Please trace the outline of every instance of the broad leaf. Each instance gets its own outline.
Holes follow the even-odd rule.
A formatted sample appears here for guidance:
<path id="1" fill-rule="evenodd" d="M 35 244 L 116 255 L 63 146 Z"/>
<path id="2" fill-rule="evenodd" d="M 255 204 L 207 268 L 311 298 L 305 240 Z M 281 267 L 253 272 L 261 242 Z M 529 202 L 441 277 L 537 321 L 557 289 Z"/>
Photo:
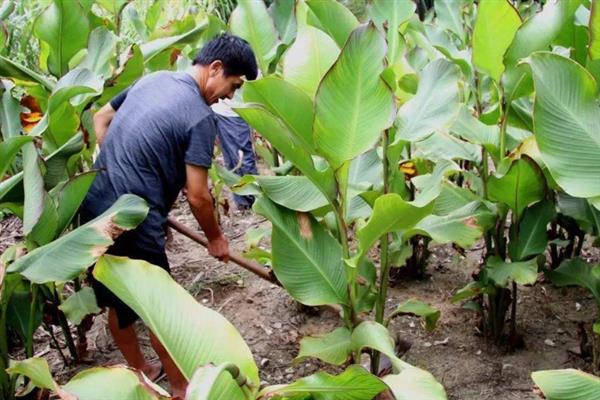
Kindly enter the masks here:
<path id="1" fill-rule="evenodd" d="M 16 136 L 7 138 L 2 142 L 0 142 L 0 180 L 3 178 L 6 172 L 10 167 L 15 156 L 20 151 L 22 146 L 27 143 L 33 140 L 33 137 L 29 136 Z"/>
<path id="2" fill-rule="evenodd" d="M 506 287 L 510 281 L 514 281 L 519 284 L 526 285 L 535 283 L 537 278 L 538 265 L 536 259 L 520 262 L 505 262 L 496 256 L 492 256 L 487 261 L 485 269 L 486 277 L 499 287 Z"/>
<path id="3" fill-rule="evenodd" d="M 481 150 L 480 146 L 467 142 L 461 140 L 448 134 L 436 132 L 425 139 L 415 144 L 415 152 L 414 157 L 422 157 L 433 161 L 444 160 L 454 160 L 458 159 L 472 161 L 478 164 L 481 162 Z"/>
<path id="4" fill-rule="evenodd" d="M 160 387 L 154 384 L 138 372 L 126 367 L 118 366 L 112 367 L 97 367 L 84 370 L 73 377 L 62 389 L 69 394 L 73 395 L 78 400 L 96 400 L 117 399 L 156 400 L 167 400 L 168 394 Z"/>
<path id="5" fill-rule="evenodd" d="M 545 179 L 542 172 L 539 167 L 531 158 L 526 156 L 513 162 L 508 171 L 503 177 L 491 176 L 488 181 L 488 192 L 490 200 L 502 202 L 515 212 L 518 218 L 522 217 L 523 210 L 531 204 L 541 200 L 544 198 L 546 187 Z"/>
<path id="6" fill-rule="evenodd" d="M 296 300 L 306 305 L 339 304 L 347 304 L 346 274 L 342 261 L 342 250 L 340 244 L 309 214 L 294 212 L 276 205 L 266 198 L 262 197 L 255 202 L 254 209 L 257 213 L 266 217 L 273 223 L 272 242 L 273 269 L 278 279 Z"/>
<path id="7" fill-rule="evenodd" d="M 56 281 L 65 282 L 74 278 L 95 262 L 98 257 L 103 254 L 117 236 L 124 231 L 135 228 L 145 218 L 148 211 L 148 207 L 143 199 L 133 195 L 123 195 L 105 212 L 97 218 L 59 238 L 51 243 L 36 249 L 27 255 L 19 259 L 9 266 L 8 272 L 18 272 L 34 283 L 43 283 Z"/>
<path id="8" fill-rule="evenodd" d="M 439 196 L 435 200 L 433 212 L 436 215 L 447 215 L 461 208 L 474 201 L 481 199 L 470 190 L 463 187 L 459 187 L 452 183 L 448 182 L 443 182 Z"/>
<path id="9" fill-rule="evenodd" d="M 335 40 L 339 47 L 344 47 L 351 32 L 360 24 L 355 16 L 345 7 L 340 3 L 334 0 L 307 0 L 306 3 L 312 12 L 308 18 L 308 23 L 322 30 Z"/>
<path id="10" fill-rule="evenodd" d="M 98 103 L 102 105 L 104 104 L 134 83 L 139 78 L 143 75 L 144 69 L 144 59 L 139 47 L 137 45 L 133 45 L 130 51 L 129 57 L 113 77 L 107 81 L 107 84 L 98 102 Z"/>
<path id="11" fill-rule="evenodd" d="M 352 350 L 351 333 L 346 327 L 341 327 L 323 336 L 304 337 L 300 343 L 300 350 L 298 355 L 294 361 L 301 361 L 307 358 L 313 357 L 334 365 L 342 365 L 347 359 Z"/>
<path id="12" fill-rule="evenodd" d="M 466 248 L 470 247 L 476 243 L 487 229 L 493 225 L 495 216 L 488 208 L 487 206 L 479 201 L 473 201 L 445 215 L 428 215 L 416 224 L 414 228 L 405 233 L 406 236 L 411 236 L 417 233 L 431 237 L 437 244 L 450 243 L 455 243 L 461 247 Z"/>
<path id="13" fill-rule="evenodd" d="M 310 154 L 306 149 L 304 145 L 288 127 L 284 123 L 265 108 L 256 104 L 248 104 L 235 108 L 235 111 L 273 145 L 286 159 L 290 161 L 321 190 L 324 195 L 331 199 L 333 198 L 335 191 L 335 183 L 333 177 L 333 172 L 329 169 L 322 171 L 316 169 Z"/>
<path id="14" fill-rule="evenodd" d="M 550 277 L 553 283 L 559 286 L 577 286 L 584 287 L 590 290 L 600 307 L 600 265 L 592 266 L 579 258 L 575 258 L 563 261 L 559 267 L 550 273 Z"/>
<path id="15" fill-rule="evenodd" d="M 377 25 L 380 29 L 386 26 L 386 35 L 388 46 L 387 59 L 389 64 L 394 64 L 400 62 L 402 54 L 400 50 L 403 46 L 402 39 L 398 31 L 401 24 L 410 18 L 415 12 L 416 7 L 414 3 L 409 1 L 400 1 L 374 0 L 369 7 L 369 14 L 371 18 Z"/>
<path id="16" fill-rule="evenodd" d="M 11 79 L 16 79 L 28 82 L 38 82 L 48 90 L 52 90 L 54 86 L 54 82 L 47 78 L 14 61 L 3 56 L 0 56 L 0 76 Z"/>
<path id="17" fill-rule="evenodd" d="M 301 379 L 291 384 L 281 387 L 267 388 L 261 392 L 262 395 L 275 400 L 280 399 L 296 398 L 295 396 L 303 395 L 305 396 L 310 395 L 313 400 L 360 400 L 371 399 L 381 392 L 386 389 L 385 384 L 378 378 L 368 372 L 360 366 L 352 365 L 341 374 L 336 377 L 324 372 L 319 372 L 313 375 Z"/>
<path id="18" fill-rule="evenodd" d="M 16 374 L 28 377 L 36 387 L 48 389 L 53 391 L 58 387 L 56 383 L 53 379 L 48 365 L 46 359 L 39 357 L 33 357 L 27 359 L 15 362 L 7 371 L 11 374 Z"/>
<path id="19" fill-rule="evenodd" d="M 418 368 L 406 368 L 396 375 L 386 375 L 383 380 L 393 393 L 396 400 L 412 400 L 416 399 L 423 400 L 446 400 L 447 398 L 445 391 L 442 385 L 428 372 Z"/>
<path id="20" fill-rule="evenodd" d="M 464 6 L 469 3 L 462 0 L 447 0 L 443 1 L 439 1 L 434 4 L 438 24 L 443 28 L 452 32 L 464 43 L 466 33 L 463 27 L 462 14 Z"/>
<path id="21" fill-rule="evenodd" d="M 396 307 L 392 313 L 392 315 L 411 315 L 423 318 L 425 321 L 425 326 L 428 331 L 432 331 L 435 327 L 441 315 L 440 311 L 433 308 L 424 302 L 413 299 L 409 299 Z"/>
<path id="22" fill-rule="evenodd" d="M 476 67 L 487 74 L 498 83 L 505 68 L 503 61 L 504 54 L 509 47 L 521 23 L 521 19 L 517 11 L 508 0 L 484 0 L 479 3 L 473 35 L 473 62 Z"/>
<path id="23" fill-rule="evenodd" d="M 551 202 L 545 201 L 536 204 L 531 207 L 526 209 L 518 228 L 518 237 L 511 236 L 511 241 L 508 247 L 512 260 L 517 261 L 521 261 L 531 256 L 544 253 L 548 242 L 547 231 L 547 225 L 556 217 L 555 205 Z"/>
<path id="24" fill-rule="evenodd" d="M 600 400 L 600 378 L 590 374 L 574 369 L 565 369 L 563 370 L 558 370 L 536 371 L 531 374 L 532 379 L 541 390 L 548 400 Z"/>
<path id="25" fill-rule="evenodd" d="M 395 231 L 406 230 L 411 228 L 432 211 L 433 204 L 422 207 L 418 207 L 407 202 L 398 195 L 393 193 L 381 196 L 375 201 L 372 215 L 367 224 L 359 230 L 357 234 L 360 244 L 360 251 L 358 255 L 359 259 L 365 256 L 366 254 L 379 238 L 386 233 Z"/>
<path id="26" fill-rule="evenodd" d="M 227 368 L 232 368 L 232 364 L 223 364 L 216 366 L 209 364 L 204 366 L 199 367 L 194 374 L 191 379 L 186 390 L 186 400 L 211 400 L 215 399 L 240 400 L 246 400 L 248 397 L 242 391 L 235 381 L 227 379 L 227 375 L 231 375 Z"/>
<path id="27" fill-rule="evenodd" d="M 600 182 L 596 179 L 600 171 L 600 159 L 596 156 L 600 150 L 600 139 L 598 127 L 600 127 L 600 114 L 596 100 L 597 85 L 593 78 L 582 66 L 571 60 L 552 53 L 540 52 L 532 55 L 529 60 L 533 75 L 536 92 L 534 111 L 534 126 L 536 138 L 543 160 L 556 182 L 568 193 L 576 197 L 594 197 L 600 195 Z"/>
<path id="28" fill-rule="evenodd" d="M 579 227 L 583 230 L 591 233 L 596 232 L 600 232 L 600 211 L 593 207 L 587 199 L 573 197 L 563 192 L 559 192 L 557 198 L 557 204 L 560 213 L 574 219 Z"/>
<path id="29" fill-rule="evenodd" d="M 42 46 L 41 57 L 47 57 L 47 60 L 42 59 L 40 63 L 45 64 L 47 61 L 48 70 L 55 76 L 60 77 L 67 73 L 69 61 L 75 54 L 86 46 L 89 32 L 89 21 L 83 9 L 78 2 L 74 2 L 67 0 L 52 0 L 49 6 L 35 21 L 34 30 L 35 35 L 49 48 L 46 52 Z"/>
<path id="30" fill-rule="evenodd" d="M 86 173 L 80 174 L 70 179 L 63 184 L 55 187 L 49 194 L 54 198 L 57 205 L 58 220 L 55 237 L 59 236 L 69 225 L 84 199 L 96 176 L 96 171 L 92 171 Z"/>
<path id="31" fill-rule="evenodd" d="M 313 103 L 309 97 L 299 89 L 293 85 L 281 79 L 269 76 L 265 78 L 244 84 L 244 101 L 254 103 L 258 103 L 262 105 L 274 115 L 281 119 L 303 144 L 308 152 L 312 152 L 314 148 L 314 143 L 312 135 L 312 127 L 314 116 Z"/>
<path id="32" fill-rule="evenodd" d="M 178 35 L 156 39 L 140 45 L 140 50 L 146 63 L 150 61 L 165 50 L 175 45 L 191 40 L 201 34 L 208 26 L 208 19 L 206 19 L 188 31 Z"/>
<path id="33" fill-rule="evenodd" d="M 325 206 L 329 204 L 328 200 L 310 180 L 303 176 L 260 176 L 256 179 L 267 196 L 276 203 L 290 209 L 305 212 L 311 211 Z"/>
<path id="34" fill-rule="evenodd" d="M 79 325 L 86 316 L 90 314 L 95 314 L 101 311 L 97 304 L 96 298 L 93 289 L 90 287 L 84 287 L 70 296 L 59 307 L 73 324 Z"/>
<path id="35" fill-rule="evenodd" d="M 591 10 L 591 14 L 589 22 L 589 33 L 590 37 L 588 50 L 590 59 L 592 60 L 596 60 L 600 58 L 600 5 L 598 4 L 598 0 L 593 0 Z"/>
<path id="36" fill-rule="evenodd" d="M 7 87 L 9 85 L 4 85 L 4 91 L 2 94 L 0 101 L 0 139 L 6 141 L 12 138 L 20 135 L 22 129 L 20 117 L 21 107 L 18 100 L 13 97 L 11 88 Z M 0 157 L 1 162 L 5 162 L 6 158 Z M 2 177 L 1 173 L 0 177 Z"/>
<path id="37" fill-rule="evenodd" d="M 467 107 L 463 106 L 459 112 L 457 117 L 452 124 L 450 128 L 450 132 L 463 138 L 471 143 L 484 146 L 491 154 L 496 155 L 500 137 L 498 126 L 494 125 L 495 126 L 486 125 L 473 116 Z"/>
<path id="38" fill-rule="evenodd" d="M 340 49 L 333 39 L 319 29 L 309 26 L 301 26 L 298 31 L 295 41 L 285 53 L 282 60 L 283 72 L 284 79 L 295 85 L 306 93 L 311 99 L 315 97 L 319 84 L 326 73 L 334 63 L 340 53 Z"/>
<path id="39" fill-rule="evenodd" d="M 258 63 L 263 75 L 267 74 L 269 70 L 269 65 L 276 55 L 278 40 L 277 33 L 273 22 L 269 15 L 265 5 L 263 1 L 243 0 L 239 0 L 237 6 L 231 14 L 229 22 L 229 27 L 232 33 L 243 38 L 249 42 L 256 56 Z"/>
<path id="40" fill-rule="evenodd" d="M 386 47 L 384 38 L 379 34 L 373 24 L 358 27 L 350 37 L 340 56 L 321 83 L 316 96 L 314 131 L 315 144 L 334 169 L 338 169 L 345 161 L 350 160 L 372 147 L 379 141 L 382 131 L 391 125 L 395 107 L 392 92 L 379 76 L 383 72 Z"/>
<path id="41" fill-rule="evenodd" d="M 282 43 L 289 44 L 296 38 L 296 32 L 297 28 L 295 8 L 295 0 L 274 0 L 269 8 L 269 12 L 272 18 Z"/>
<path id="42" fill-rule="evenodd" d="M 395 143 L 400 140 L 411 141 L 420 141 L 435 131 L 446 128 L 450 125 L 459 110 L 459 100 L 458 81 L 460 72 L 457 66 L 443 59 L 438 59 L 428 64 L 423 70 L 416 95 L 401 107 L 396 118 L 397 133 Z"/>
<path id="43" fill-rule="evenodd" d="M 228 362 L 236 365 L 252 384 L 258 386 L 258 371 L 248 347 L 235 327 L 217 312 L 201 305 L 182 287 L 175 282 L 165 270 L 143 261 L 129 259 L 124 257 L 104 256 L 98 260 L 93 272 L 95 277 L 137 313 L 165 347 L 184 377 L 190 379 L 198 366 L 210 363 L 217 364 Z"/>
<path id="44" fill-rule="evenodd" d="M 99 75 L 102 79 L 106 79 L 110 76 L 111 70 L 110 63 L 110 59 L 114 56 L 114 52 L 116 48 L 116 36 L 110 31 L 103 27 L 98 27 L 92 31 L 89 38 L 87 54 L 78 67 L 90 69 L 94 74 Z"/>

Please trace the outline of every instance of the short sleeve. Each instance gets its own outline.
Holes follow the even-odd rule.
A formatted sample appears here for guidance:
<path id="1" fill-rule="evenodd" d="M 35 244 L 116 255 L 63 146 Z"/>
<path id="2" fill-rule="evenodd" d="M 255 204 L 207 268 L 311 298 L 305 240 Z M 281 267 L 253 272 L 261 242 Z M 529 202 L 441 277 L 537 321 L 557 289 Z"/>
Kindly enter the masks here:
<path id="1" fill-rule="evenodd" d="M 116 96 L 110 100 L 110 104 L 111 106 L 115 111 L 118 110 L 125 100 L 127 96 L 127 94 L 130 88 L 127 88 L 121 92 Z"/>
<path id="2" fill-rule="evenodd" d="M 193 165 L 207 168 L 211 167 L 214 152 L 215 140 L 217 133 L 216 124 L 213 115 L 208 115 L 190 129 L 188 145 L 185 155 L 185 163 Z"/>

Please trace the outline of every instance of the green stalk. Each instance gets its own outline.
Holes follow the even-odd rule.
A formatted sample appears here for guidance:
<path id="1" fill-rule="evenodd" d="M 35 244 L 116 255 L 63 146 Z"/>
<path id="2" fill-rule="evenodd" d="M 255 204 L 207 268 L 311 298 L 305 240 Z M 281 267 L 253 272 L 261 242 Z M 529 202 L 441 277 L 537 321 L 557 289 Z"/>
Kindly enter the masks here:
<path id="1" fill-rule="evenodd" d="M 500 93 L 500 109 L 501 113 L 500 130 L 500 153 L 499 151 L 500 161 L 502 161 L 506 154 L 506 135 L 507 115 L 508 105 L 506 101 L 503 85 L 499 85 Z"/>
<path id="2" fill-rule="evenodd" d="M 34 319 L 37 303 L 38 289 L 39 291 L 38 285 L 34 284 L 31 284 L 31 294 L 30 313 L 28 321 L 28 330 L 26 340 L 26 357 L 28 358 L 33 357 L 33 347 Z"/>

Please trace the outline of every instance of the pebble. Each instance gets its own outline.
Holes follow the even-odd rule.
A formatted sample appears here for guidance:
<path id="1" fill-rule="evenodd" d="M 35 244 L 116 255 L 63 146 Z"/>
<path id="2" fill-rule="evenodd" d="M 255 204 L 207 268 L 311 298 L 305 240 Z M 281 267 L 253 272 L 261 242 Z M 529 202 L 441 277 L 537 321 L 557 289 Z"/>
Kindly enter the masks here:
<path id="1" fill-rule="evenodd" d="M 580 311 L 582 307 L 582 306 L 578 301 L 577 303 L 576 301 L 575 306 L 576 311 Z"/>
<path id="2" fill-rule="evenodd" d="M 263 358 L 262 360 L 261 358 L 260 365 L 262 367 L 264 367 L 269 364 L 270 360 L 267 358 Z"/>
<path id="3" fill-rule="evenodd" d="M 278 322 L 276 322 L 273 324 L 273 328 L 277 329 L 281 329 L 282 327 L 282 323 Z"/>
<path id="4" fill-rule="evenodd" d="M 478 350 L 476 353 L 476 355 L 481 355 L 482 354 L 482 350 Z"/>
<path id="5" fill-rule="evenodd" d="M 286 374 L 286 379 L 289 380 L 293 379 L 294 375 L 292 374 L 288 374 L 287 376 Z"/>
<path id="6" fill-rule="evenodd" d="M 565 332 L 563 329 L 559 328 L 557 330 L 558 335 L 559 334 L 564 334 Z"/>
<path id="7" fill-rule="evenodd" d="M 287 374 L 292 374 L 294 371 L 294 369 L 290 367 L 290 368 L 285 369 L 284 373 L 285 372 Z"/>
<path id="8" fill-rule="evenodd" d="M 409 325 L 411 328 L 415 328 L 415 323 L 411 321 L 409 324 Z"/>
<path id="9" fill-rule="evenodd" d="M 546 339 L 544 342 L 544 344 L 549 345 L 547 346 L 553 347 L 555 346 L 555 342 L 554 341 L 550 339 Z"/>
<path id="10" fill-rule="evenodd" d="M 424 345 L 422 346 L 427 348 L 432 346 L 432 343 L 428 342 L 426 342 L 423 344 Z"/>
<path id="11" fill-rule="evenodd" d="M 449 337 L 445 338 L 444 340 L 440 341 L 434 341 L 434 346 L 445 345 L 447 345 L 449 342 Z"/>

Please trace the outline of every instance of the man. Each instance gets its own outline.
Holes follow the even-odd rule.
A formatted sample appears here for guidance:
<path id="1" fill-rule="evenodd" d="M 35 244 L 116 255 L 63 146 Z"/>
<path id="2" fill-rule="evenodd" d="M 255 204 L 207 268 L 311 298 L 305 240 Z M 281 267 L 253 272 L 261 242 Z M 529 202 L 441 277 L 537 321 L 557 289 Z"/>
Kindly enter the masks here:
<path id="1" fill-rule="evenodd" d="M 230 100 L 226 99 L 210 106 L 215 113 L 218 130 L 218 137 L 226 168 L 234 172 L 240 176 L 258 174 L 257 169 L 251 136 L 252 134 L 251 129 L 247 123 L 236 113 L 232 109 Z M 234 200 L 239 210 L 249 210 L 252 206 L 254 202 L 254 196 L 249 195 L 245 196 L 234 194 Z"/>
<path id="2" fill-rule="evenodd" d="M 193 214 L 208 238 L 208 253 L 226 263 L 229 256 L 228 242 L 218 225 L 208 184 L 208 170 L 212 162 L 214 143 L 217 130 L 214 115 L 208 106 L 224 98 L 230 98 L 246 79 L 253 80 L 257 75 L 257 66 L 254 54 L 248 43 L 241 38 L 224 34 L 207 43 L 194 60 L 190 73 L 161 71 L 145 76 L 110 103 L 101 108 L 94 117 L 94 126 L 101 151 L 94 167 L 100 170 L 81 208 L 82 219 L 86 221 L 96 217 L 111 206 L 122 194 L 131 193 L 146 199 L 150 209 L 148 216 L 136 229 L 120 236 L 109 250 L 109 254 L 144 260 L 170 271 L 165 249 L 165 225 L 169 210 L 183 187 L 187 187 L 187 199 Z M 143 356 L 133 324 L 139 317 L 132 310 L 92 277 L 91 281 L 100 306 L 109 308 L 108 320 L 109 330 L 127 362 L 133 367 L 142 370 L 152 379 L 160 375 L 160 365 L 149 363 Z M 184 397 L 187 382 L 156 337 L 150 332 L 151 344 L 159 356 L 170 383 L 174 397 Z"/>

